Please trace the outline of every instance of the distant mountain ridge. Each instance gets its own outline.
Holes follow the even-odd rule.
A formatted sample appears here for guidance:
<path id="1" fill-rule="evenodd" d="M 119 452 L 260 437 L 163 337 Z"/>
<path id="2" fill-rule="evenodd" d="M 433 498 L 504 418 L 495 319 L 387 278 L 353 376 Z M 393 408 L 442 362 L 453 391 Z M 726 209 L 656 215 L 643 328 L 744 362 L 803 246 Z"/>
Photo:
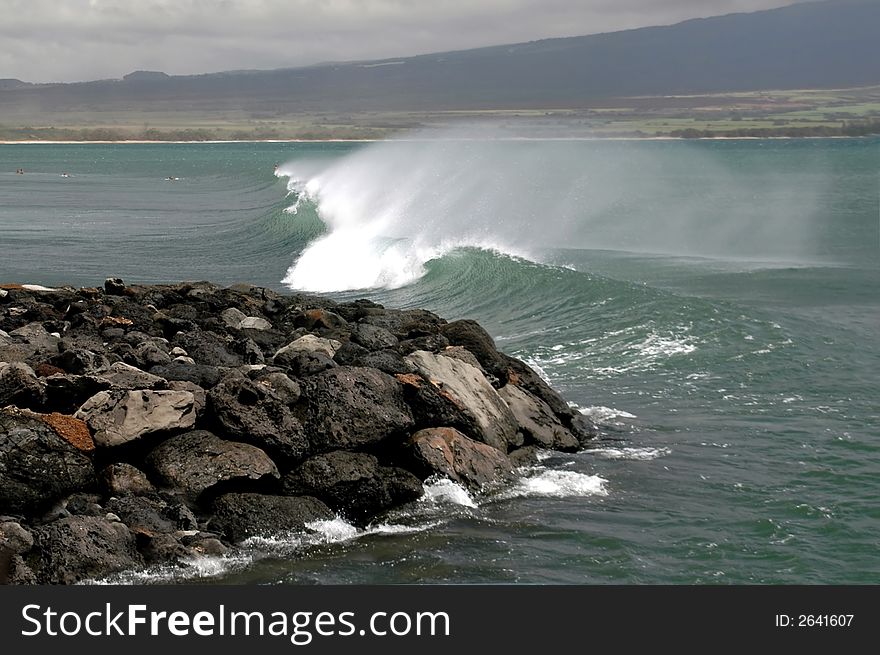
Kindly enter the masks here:
<path id="1" fill-rule="evenodd" d="M 880 3 L 876 0 L 829 0 L 758 12 L 691 20 L 674 25 L 373 61 L 336 63 L 267 71 L 244 71 L 182 76 L 140 70 L 122 79 L 69 84 L 29 85 L 16 80 L 0 80 L 0 112 L 15 113 L 23 107 L 45 111 L 185 110 L 306 111 L 416 111 L 425 110 L 572 107 L 609 97 L 688 94 L 746 90 L 850 87 L 880 83 Z"/>

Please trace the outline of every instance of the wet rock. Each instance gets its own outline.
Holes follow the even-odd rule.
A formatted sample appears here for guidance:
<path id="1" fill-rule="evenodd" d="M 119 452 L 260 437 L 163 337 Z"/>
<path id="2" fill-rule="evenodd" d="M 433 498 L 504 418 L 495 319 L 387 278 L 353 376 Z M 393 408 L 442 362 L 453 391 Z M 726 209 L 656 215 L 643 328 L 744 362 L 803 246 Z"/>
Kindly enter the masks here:
<path id="1" fill-rule="evenodd" d="M 423 351 L 417 351 L 406 358 L 424 377 L 436 385 L 449 400 L 460 409 L 474 419 L 479 429 L 479 434 L 472 435 L 481 441 L 506 453 L 510 445 L 519 445 L 518 428 L 516 420 L 509 408 L 479 370 L 463 361 Z"/>
<path id="2" fill-rule="evenodd" d="M 536 372 L 527 365 L 519 360 L 501 353 L 501 355 L 508 367 L 508 378 L 510 383 L 520 387 L 545 402 L 566 426 L 576 414 L 555 390 L 551 388 Z"/>
<path id="3" fill-rule="evenodd" d="M 405 400 L 411 409 L 415 422 L 414 429 L 420 429 L 439 426 L 453 427 L 467 435 L 479 439 L 482 434 L 482 428 L 471 413 L 467 412 L 439 387 L 426 380 L 420 375 L 416 373 L 398 374 L 395 377 L 401 385 Z"/>
<path id="4" fill-rule="evenodd" d="M 520 429 L 524 433 L 526 443 L 532 443 L 548 449 L 571 452 L 578 450 L 580 445 L 577 439 L 558 419 L 547 404 L 526 391 L 509 383 L 498 392 L 502 399 L 507 403 L 516 419 Z"/>
<path id="5" fill-rule="evenodd" d="M 538 464 L 539 460 L 538 456 L 539 448 L 535 446 L 527 446 L 514 450 L 507 455 L 514 468 L 518 468 L 532 466 Z"/>
<path id="6" fill-rule="evenodd" d="M 284 366 L 288 358 L 298 353 L 320 353 L 330 358 L 334 356 L 336 352 L 341 346 L 341 342 L 308 334 L 298 338 L 276 352 L 273 358 L 273 364 Z"/>
<path id="7" fill-rule="evenodd" d="M 409 472 L 399 468 L 380 466 L 377 458 L 369 454 L 341 451 L 335 451 L 310 458 L 283 478 L 283 490 L 290 495 L 305 495 L 317 497 L 333 509 L 339 511 L 355 523 L 364 524 L 372 517 L 390 508 L 419 498 L 423 493 L 422 483 Z"/>
<path id="8" fill-rule="evenodd" d="M 487 373 L 495 377 L 499 382 L 498 386 L 502 386 L 507 383 L 508 377 L 507 371 L 508 365 L 497 349 L 491 336 L 476 322 L 472 320 L 459 320 L 444 325 L 441 329 L 442 333 L 452 345 L 461 346 L 473 353 Z"/>
<path id="9" fill-rule="evenodd" d="M 187 429 L 193 426 L 196 418 L 194 397 L 192 393 L 180 391 L 102 391 L 86 401 L 75 416 L 85 421 L 92 430 L 95 443 L 100 447 L 118 446 L 153 434 L 176 429 Z"/>
<path id="10" fill-rule="evenodd" d="M 0 507 L 7 511 L 31 514 L 40 507 L 45 507 L 53 501 L 76 491 L 91 489 L 95 486 L 95 473 L 90 459 L 56 434 L 47 424 L 38 419 L 7 412 L 0 412 Z"/>
<path id="11" fill-rule="evenodd" d="M 39 409 L 45 402 L 46 398 L 44 384 L 37 378 L 33 370 L 26 364 L 18 362 L 11 363 L 0 363 L 0 407 L 11 405 L 23 408 Z"/>
<path id="12" fill-rule="evenodd" d="M 134 530 L 137 547 L 146 564 L 158 564 L 166 562 L 175 562 L 192 556 L 193 552 L 182 545 L 174 535 L 166 533 L 158 533 L 146 530 Z"/>
<path id="13" fill-rule="evenodd" d="M 111 388 L 122 390 L 161 390 L 167 388 L 167 381 L 163 378 L 146 372 L 122 362 L 118 362 L 111 365 L 108 371 L 100 373 L 95 376 L 110 383 Z"/>
<path id="14" fill-rule="evenodd" d="M 100 486 L 108 496 L 147 495 L 155 492 L 155 488 L 149 480 L 143 471 L 127 463 L 114 463 L 103 469 L 98 476 Z"/>
<path id="15" fill-rule="evenodd" d="M 297 461 L 307 454 L 309 445 L 300 422 L 295 418 L 286 402 L 268 386 L 245 378 L 227 379 L 208 392 L 209 410 L 222 434 L 234 440 L 250 443 L 257 446 L 282 462 Z"/>
<path id="16" fill-rule="evenodd" d="M 132 532 L 143 531 L 154 533 L 172 533 L 180 528 L 176 515 L 165 500 L 156 495 L 129 495 L 127 496 L 111 498 L 106 507 L 108 511 L 116 515 Z"/>
<path id="17" fill-rule="evenodd" d="M 398 347 L 399 340 L 390 332 L 382 327 L 365 323 L 361 323 L 356 325 L 352 333 L 351 339 L 356 343 L 372 351 Z"/>
<path id="18" fill-rule="evenodd" d="M 502 452 L 488 445 L 474 441 L 452 428 L 432 428 L 419 431 L 413 435 L 410 441 L 411 450 L 415 463 L 425 477 L 439 474 L 474 489 L 481 489 L 486 485 L 498 482 L 511 474 L 513 467 L 507 456 Z"/>
<path id="19" fill-rule="evenodd" d="M 588 447 L 600 434 L 598 427 L 587 417 L 578 413 L 571 419 L 570 428 L 572 433 L 578 441 L 582 448 Z"/>
<path id="20" fill-rule="evenodd" d="M 154 469 L 165 484 L 184 491 L 194 499 L 218 484 L 230 482 L 259 481 L 265 478 L 280 478 L 279 473 L 274 463 L 261 449 L 251 445 L 223 440 L 207 431 L 197 430 L 173 437 L 155 448 L 147 458 L 147 463 Z"/>
<path id="21" fill-rule="evenodd" d="M 34 529 L 35 551 L 39 553 L 39 558 L 35 560 L 37 580 L 43 584 L 72 584 L 91 578 L 97 578 L 142 565 L 142 559 L 137 550 L 133 535 L 125 525 L 90 516 L 70 516 Z"/>
<path id="22" fill-rule="evenodd" d="M 249 537 L 260 535 L 272 535 L 287 531 L 296 531 L 305 529 L 307 524 L 315 521 L 332 519 L 335 515 L 326 505 L 317 499 L 310 497 L 271 496 L 253 493 L 231 493 L 218 497 L 213 504 L 213 514 L 209 524 L 209 528 L 222 534 L 232 542 L 239 542 Z"/>
<path id="23" fill-rule="evenodd" d="M 309 442 L 319 451 L 350 449 L 379 443 L 386 439 L 403 436 L 414 424 L 411 412 L 405 402 L 399 385 L 393 378 L 375 369 L 347 367 L 337 367 L 302 380 L 303 401 L 296 407 L 309 438 Z"/>

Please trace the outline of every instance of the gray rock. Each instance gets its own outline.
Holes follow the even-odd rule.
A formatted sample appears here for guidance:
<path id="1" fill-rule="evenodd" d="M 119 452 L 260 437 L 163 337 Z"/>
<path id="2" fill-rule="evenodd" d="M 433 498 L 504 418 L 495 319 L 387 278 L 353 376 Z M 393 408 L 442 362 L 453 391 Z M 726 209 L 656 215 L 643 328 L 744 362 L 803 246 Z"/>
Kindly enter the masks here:
<path id="1" fill-rule="evenodd" d="M 88 424 L 92 431 L 95 444 L 100 447 L 118 446 L 152 434 L 177 429 L 187 429 L 193 426 L 196 418 L 194 394 L 184 391 L 102 391 L 85 402 L 75 416 Z"/>
<path id="2" fill-rule="evenodd" d="M 36 376 L 33 370 L 28 365 L 18 362 L 0 364 L 0 406 L 13 405 L 21 408 L 40 409 L 46 401 L 45 386 Z"/>
<path id="3" fill-rule="evenodd" d="M 108 381 L 113 389 L 126 390 L 159 390 L 166 389 L 168 384 L 164 378 L 154 375 L 122 362 L 115 362 L 108 371 L 98 374 L 94 377 Z"/>
<path id="4" fill-rule="evenodd" d="M 257 383 L 268 386 L 278 397 L 281 401 L 290 406 L 296 403 L 301 396 L 301 389 L 300 385 L 285 374 L 280 372 L 271 372 L 256 379 Z"/>
<path id="5" fill-rule="evenodd" d="M 109 295 L 124 295 L 126 287 L 124 281 L 120 278 L 107 278 L 104 283 L 104 291 Z"/>
<path id="6" fill-rule="evenodd" d="M 556 391 L 551 388 L 536 372 L 523 362 L 515 358 L 506 355 L 502 353 L 502 357 L 508 365 L 508 374 L 509 382 L 525 390 L 545 402 L 566 426 L 576 414 Z"/>
<path id="7" fill-rule="evenodd" d="M 310 353 L 314 352 L 321 353 L 330 358 L 334 356 L 336 352 L 341 346 L 341 342 L 334 340 L 315 336 L 310 334 L 306 334 L 290 343 L 276 352 L 273 358 L 273 362 L 282 364 L 286 355 L 301 352 L 306 352 Z"/>
<path id="8" fill-rule="evenodd" d="M 251 445 L 223 440 L 207 431 L 198 430 L 173 437 L 155 448 L 147 458 L 147 462 L 157 473 L 165 484 L 185 491 L 194 499 L 218 484 L 233 481 L 258 481 L 267 477 L 276 479 L 280 477 L 277 467 L 263 450 Z"/>
<path id="9" fill-rule="evenodd" d="M 149 480 L 143 471 L 127 463 L 115 463 L 108 466 L 101 471 L 98 477 L 102 487 L 108 496 L 146 495 L 155 492 L 155 488 Z"/>
<path id="10" fill-rule="evenodd" d="M 234 440 L 250 443 L 261 448 L 282 463 L 301 460 L 308 452 L 309 445 L 300 422 L 292 413 L 285 400 L 269 386 L 244 378 L 228 379 L 208 392 L 208 409 L 222 434 Z"/>
<path id="11" fill-rule="evenodd" d="M 110 363 L 107 357 L 102 354 L 81 348 L 71 348 L 49 358 L 48 363 L 61 369 L 65 372 L 71 374 L 79 375 L 100 373 L 109 369 Z"/>
<path id="12" fill-rule="evenodd" d="M 380 350 L 388 348 L 396 348 L 399 342 L 398 338 L 394 336 L 391 332 L 381 327 L 367 323 L 359 323 L 354 328 L 351 339 L 356 343 L 372 351 Z"/>
<path id="13" fill-rule="evenodd" d="M 198 364 L 192 364 L 179 361 L 173 361 L 166 365 L 155 366 L 150 369 L 150 373 L 161 377 L 171 381 L 184 381 L 193 383 L 203 388 L 208 389 L 218 384 L 221 378 L 221 372 L 217 367 Z"/>
<path id="14" fill-rule="evenodd" d="M 410 443 L 416 464 L 426 477 L 439 474 L 474 489 L 481 489 L 486 485 L 498 482 L 511 474 L 513 467 L 507 456 L 499 450 L 485 444 L 474 441 L 452 428 L 430 428 L 418 432 L 412 436 Z"/>
<path id="15" fill-rule="evenodd" d="M 252 317 L 250 316 L 243 319 L 238 326 L 239 329 L 243 329 L 260 330 L 260 331 L 273 329 L 271 323 L 265 319 L 260 317 Z"/>
<path id="16" fill-rule="evenodd" d="M 31 550 L 34 544 L 34 539 L 31 533 L 17 522 L 11 521 L 0 522 L 0 550 L 5 548 L 15 554 L 21 555 Z"/>
<path id="17" fill-rule="evenodd" d="M 236 308 L 230 307 L 221 312 L 220 317 L 226 326 L 232 329 L 238 329 L 242 322 L 246 318 L 245 314 Z"/>
<path id="18" fill-rule="evenodd" d="M 228 349 L 229 343 L 225 338 L 211 331 L 197 330 L 177 333 L 173 339 L 174 344 L 183 348 L 189 357 L 199 364 L 214 366 L 222 366 L 231 367 L 238 366 L 243 363 L 240 356 Z"/>
<path id="19" fill-rule="evenodd" d="M 37 580 L 43 584 L 72 584 L 91 578 L 97 578 L 142 565 L 142 559 L 136 548 L 135 539 L 127 527 L 121 523 L 110 522 L 102 518 L 86 516 L 71 516 L 34 529 L 35 548 L 40 554 L 36 570 Z"/>
<path id="20" fill-rule="evenodd" d="M 512 384 L 509 384 L 497 391 L 502 399 L 507 403 L 514 415 L 521 430 L 525 436 L 525 442 L 536 444 L 542 447 L 555 450 L 572 452 L 579 449 L 579 442 L 575 437 L 558 419 L 547 404 L 526 391 Z"/>
<path id="21" fill-rule="evenodd" d="M 404 436 L 415 423 L 397 381 L 386 374 L 374 369 L 347 367 L 337 367 L 302 380 L 303 400 L 297 405 L 296 410 L 308 435 L 310 444 L 319 452 L 323 451 L 353 449 L 381 442 L 386 439 Z"/>
<path id="22" fill-rule="evenodd" d="M 40 350 L 51 353 L 57 353 L 59 344 L 61 340 L 59 337 L 53 336 L 45 329 L 41 323 L 35 322 L 26 325 L 20 328 L 10 331 L 8 335 L 20 338 L 25 342 L 36 347 Z"/>
<path id="23" fill-rule="evenodd" d="M 472 320 L 459 320 L 444 325 L 441 329 L 442 333 L 452 345 L 464 347 L 473 354 L 487 372 L 499 381 L 499 387 L 508 382 L 507 363 L 497 349 L 491 336 L 476 322 Z"/>
<path id="24" fill-rule="evenodd" d="M 292 352 L 285 352 L 274 358 L 273 362 L 277 366 L 286 368 L 294 377 L 303 377 L 313 375 L 337 366 L 337 363 L 327 355 L 322 352 L 315 352 L 296 351 Z"/>
<path id="25" fill-rule="evenodd" d="M 201 416 L 203 414 L 207 404 L 207 391 L 198 385 L 188 381 L 175 381 L 168 382 L 168 389 L 176 391 L 184 391 L 192 393 L 194 397 L 195 409 L 197 416 Z"/>
<path id="26" fill-rule="evenodd" d="M 209 524 L 209 528 L 222 534 L 232 542 L 238 542 L 253 536 L 262 535 L 272 535 L 290 531 L 297 531 L 305 529 L 307 524 L 315 521 L 332 519 L 335 515 L 326 505 L 317 499 L 310 497 L 271 496 L 253 493 L 231 493 L 218 497 L 213 504 L 213 514 Z"/>
<path id="27" fill-rule="evenodd" d="M 85 455 L 55 433 L 47 424 L 40 420 L 7 412 L 0 412 L 0 507 L 5 511 L 17 512 L 30 515 L 54 501 L 76 491 L 93 488 L 95 484 L 95 474 L 91 460 Z"/>
<path id="28" fill-rule="evenodd" d="M 517 445 L 518 426 L 515 418 L 507 405 L 478 369 L 463 361 L 424 351 L 417 351 L 406 358 L 424 377 L 439 387 L 448 398 L 463 411 L 472 417 L 479 428 L 479 434 L 474 436 L 481 441 L 506 453 L 510 445 Z"/>
<path id="29" fill-rule="evenodd" d="M 283 487 L 286 494 L 315 496 L 356 523 L 363 524 L 376 515 L 393 507 L 415 500 L 424 493 L 420 480 L 406 470 L 394 467 L 380 466 L 376 457 L 370 454 L 341 451 L 335 451 L 311 458 L 283 477 Z"/>

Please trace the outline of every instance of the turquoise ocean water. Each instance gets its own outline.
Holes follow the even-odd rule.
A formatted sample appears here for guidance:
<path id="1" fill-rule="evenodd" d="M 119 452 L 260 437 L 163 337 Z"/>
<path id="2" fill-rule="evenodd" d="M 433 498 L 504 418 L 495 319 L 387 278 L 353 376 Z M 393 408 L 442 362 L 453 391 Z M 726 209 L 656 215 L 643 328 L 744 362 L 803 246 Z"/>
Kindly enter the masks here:
<path id="1" fill-rule="evenodd" d="M 203 561 L 187 569 L 144 573 L 131 580 L 199 579 L 232 582 L 349 583 L 385 582 L 622 583 L 880 583 L 880 139 L 705 141 L 484 141 L 470 140 L 322 144 L 0 145 L 0 281 L 97 286 L 110 275 L 141 283 L 205 279 L 223 283 L 246 281 L 285 291 L 297 287 L 347 298 L 368 297 L 392 307 L 427 307 L 450 319 L 464 317 L 480 320 L 504 351 L 526 360 L 603 429 L 596 448 L 572 455 L 549 453 L 508 489 L 477 498 L 450 484 L 432 484 L 425 499 L 360 532 L 340 519 L 316 527 L 314 533 L 259 540 L 236 559 Z"/>

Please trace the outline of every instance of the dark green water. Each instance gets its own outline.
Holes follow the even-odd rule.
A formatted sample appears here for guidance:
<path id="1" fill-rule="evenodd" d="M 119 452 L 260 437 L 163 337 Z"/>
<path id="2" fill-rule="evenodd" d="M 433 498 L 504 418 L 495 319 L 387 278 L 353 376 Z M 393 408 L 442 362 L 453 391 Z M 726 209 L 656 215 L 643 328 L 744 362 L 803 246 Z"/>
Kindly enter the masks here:
<path id="1" fill-rule="evenodd" d="M 534 364 L 571 401 L 602 424 L 604 436 L 596 449 L 572 455 L 551 454 L 510 490 L 472 499 L 453 486 L 433 485 L 428 498 L 360 534 L 341 520 L 320 526 L 314 534 L 253 543 L 251 556 L 232 561 L 208 560 L 177 574 L 233 582 L 880 583 L 880 140 L 848 140 L 684 142 L 485 142 L 379 144 L 49 145 L 0 146 L 0 280 L 47 284 L 98 285 L 111 274 L 135 283 L 207 278 L 222 283 L 248 281 L 284 290 L 288 284 L 350 297 L 368 296 L 391 306 L 426 306 L 449 318 L 474 317 L 486 326 L 503 349 Z M 134 579 L 163 579 L 168 571 Z"/>

